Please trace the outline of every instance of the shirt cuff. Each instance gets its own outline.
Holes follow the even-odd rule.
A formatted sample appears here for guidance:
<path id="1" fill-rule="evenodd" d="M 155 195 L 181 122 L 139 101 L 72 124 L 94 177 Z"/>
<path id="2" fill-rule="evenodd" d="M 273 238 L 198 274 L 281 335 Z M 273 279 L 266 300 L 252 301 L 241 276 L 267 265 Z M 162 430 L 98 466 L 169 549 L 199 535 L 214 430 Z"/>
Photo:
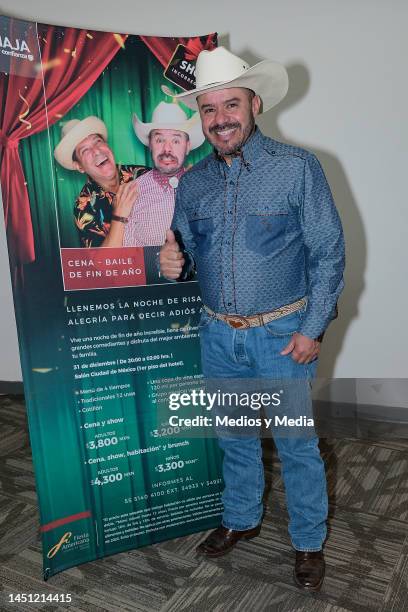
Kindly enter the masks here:
<path id="1" fill-rule="evenodd" d="M 195 275 L 196 271 L 196 267 L 194 258 L 192 254 L 188 251 L 184 251 L 183 254 L 185 261 L 181 274 L 178 280 L 182 282 L 185 281 L 189 281 L 193 279 Z"/>

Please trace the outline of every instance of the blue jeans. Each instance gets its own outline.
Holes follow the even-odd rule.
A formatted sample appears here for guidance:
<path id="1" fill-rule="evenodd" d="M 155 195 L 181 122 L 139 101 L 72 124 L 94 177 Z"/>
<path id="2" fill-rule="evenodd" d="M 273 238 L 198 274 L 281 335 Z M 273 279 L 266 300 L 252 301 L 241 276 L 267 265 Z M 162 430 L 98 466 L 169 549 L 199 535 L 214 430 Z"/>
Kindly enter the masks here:
<path id="1" fill-rule="evenodd" d="M 284 413 L 293 418 L 300 416 L 312 416 L 311 388 L 310 381 L 315 375 L 317 361 L 304 365 L 296 363 L 290 356 L 279 355 L 293 333 L 298 330 L 304 309 L 261 326 L 247 329 L 235 329 L 209 315 L 203 310 L 199 326 L 201 343 L 202 366 L 205 379 L 232 379 L 249 378 L 282 380 L 285 387 Z M 289 533 L 294 549 L 302 551 L 320 551 L 326 536 L 326 522 L 328 509 L 325 471 L 314 429 L 309 427 L 306 436 L 303 428 L 284 436 L 274 431 L 274 439 L 281 462 L 289 517 Z M 258 434 L 235 437 L 218 434 L 219 445 L 224 452 L 223 473 L 225 487 L 222 499 L 224 508 L 222 524 L 227 528 L 237 530 L 246 530 L 254 527 L 260 523 L 263 513 L 264 476 L 260 438 Z M 266 416 L 272 416 L 274 408 L 265 409 Z"/>

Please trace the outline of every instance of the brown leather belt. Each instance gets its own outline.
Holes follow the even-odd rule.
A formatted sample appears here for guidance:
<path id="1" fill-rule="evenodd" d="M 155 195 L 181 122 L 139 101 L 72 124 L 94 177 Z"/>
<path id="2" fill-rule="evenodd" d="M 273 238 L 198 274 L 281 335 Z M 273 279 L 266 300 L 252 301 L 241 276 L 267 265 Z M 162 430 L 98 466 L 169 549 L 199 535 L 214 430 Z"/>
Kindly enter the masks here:
<path id="1" fill-rule="evenodd" d="M 301 309 L 307 302 L 306 298 L 302 298 L 296 302 L 282 306 L 272 311 L 248 316 L 243 316 L 235 314 L 230 315 L 228 314 L 216 313 L 205 305 L 203 306 L 207 313 L 211 316 L 226 323 L 235 329 L 261 326 L 275 320 L 297 311 Z"/>

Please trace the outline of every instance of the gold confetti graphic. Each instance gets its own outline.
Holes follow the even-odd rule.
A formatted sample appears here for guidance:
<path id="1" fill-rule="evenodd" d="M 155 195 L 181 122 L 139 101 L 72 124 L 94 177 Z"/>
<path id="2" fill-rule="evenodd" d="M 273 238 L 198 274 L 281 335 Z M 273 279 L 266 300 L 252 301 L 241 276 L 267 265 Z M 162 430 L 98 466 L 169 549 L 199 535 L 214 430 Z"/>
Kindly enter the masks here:
<path id="1" fill-rule="evenodd" d="M 166 95 L 173 98 L 176 94 L 177 96 L 177 92 L 173 91 L 171 88 L 164 84 L 162 84 L 161 87 L 162 92 Z"/>
<path id="2" fill-rule="evenodd" d="M 59 58 L 54 58 L 54 59 L 47 61 L 49 62 L 39 63 L 36 66 L 37 73 L 38 72 L 42 70 L 44 72 L 57 66 L 61 64 L 62 60 Z"/>
<path id="3" fill-rule="evenodd" d="M 184 326 L 180 326 L 180 330 L 183 334 L 187 335 L 186 334 L 190 333 L 191 329 L 192 329 L 191 322 L 191 318 L 189 318 L 187 322 Z"/>
<path id="4" fill-rule="evenodd" d="M 29 114 L 30 110 L 30 107 L 26 99 L 22 95 L 20 89 L 19 91 L 19 95 L 20 99 L 24 102 L 26 106 L 26 110 L 19 115 L 19 119 L 21 123 L 25 124 L 27 126 L 26 128 L 27 130 L 31 129 L 32 125 L 32 124 L 24 118 Z"/>
<path id="5" fill-rule="evenodd" d="M 54 369 L 52 368 L 32 368 L 32 371 L 35 372 L 43 374 L 51 372 Z"/>
<path id="6" fill-rule="evenodd" d="M 170 97 L 172 103 L 177 103 L 178 105 L 179 101 L 174 97 L 179 94 L 178 93 L 177 91 L 173 91 L 171 88 L 164 84 L 161 85 L 161 90 L 165 95 Z"/>
<path id="7" fill-rule="evenodd" d="M 92 39 L 93 39 L 93 36 L 89 33 L 87 32 L 86 34 L 87 38 Z"/>
<path id="8" fill-rule="evenodd" d="M 114 33 L 113 35 L 115 39 L 119 45 L 122 49 L 125 49 L 124 39 L 120 34 Z"/>

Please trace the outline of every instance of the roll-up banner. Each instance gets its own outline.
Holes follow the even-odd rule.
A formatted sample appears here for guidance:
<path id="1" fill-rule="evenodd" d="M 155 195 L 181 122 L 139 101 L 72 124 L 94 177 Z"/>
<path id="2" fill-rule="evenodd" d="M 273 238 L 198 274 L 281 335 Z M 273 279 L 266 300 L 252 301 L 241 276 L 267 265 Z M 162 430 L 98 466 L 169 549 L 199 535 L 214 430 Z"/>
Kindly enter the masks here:
<path id="1" fill-rule="evenodd" d="M 222 484 L 218 446 L 213 437 L 189 437 L 189 430 L 170 426 L 165 412 L 157 410 L 159 395 L 165 406 L 165 384 L 181 389 L 201 379 L 197 323 L 201 304 L 197 282 L 169 283 L 158 274 L 157 255 L 173 213 L 175 193 L 180 175 L 209 152 L 195 114 L 172 98 L 177 92 L 194 87 L 194 66 L 199 51 L 216 46 L 216 33 L 192 38 L 164 38 L 58 27 L 0 16 L 0 77 L 1 99 L 0 126 L 1 184 L 24 385 L 39 504 L 45 579 L 64 569 L 104 556 L 217 526 L 220 520 Z"/>

